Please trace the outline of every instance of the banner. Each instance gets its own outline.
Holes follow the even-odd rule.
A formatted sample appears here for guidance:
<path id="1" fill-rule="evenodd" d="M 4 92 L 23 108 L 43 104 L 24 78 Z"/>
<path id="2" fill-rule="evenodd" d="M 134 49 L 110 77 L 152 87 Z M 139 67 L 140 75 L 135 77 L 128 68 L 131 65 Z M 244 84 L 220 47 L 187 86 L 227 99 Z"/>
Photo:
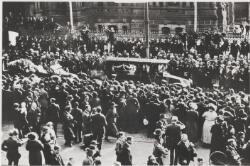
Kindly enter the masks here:
<path id="1" fill-rule="evenodd" d="M 16 39 L 19 35 L 19 33 L 12 31 L 8 31 L 9 41 L 12 46 L 16 46 Z"/>

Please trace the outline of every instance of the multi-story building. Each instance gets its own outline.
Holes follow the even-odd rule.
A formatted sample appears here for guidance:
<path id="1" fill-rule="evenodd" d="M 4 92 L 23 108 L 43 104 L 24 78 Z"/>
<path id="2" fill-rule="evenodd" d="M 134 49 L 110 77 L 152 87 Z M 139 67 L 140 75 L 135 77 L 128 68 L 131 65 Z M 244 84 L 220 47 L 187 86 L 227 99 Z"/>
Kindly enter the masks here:
<path id="1" fill-rule="evenodd" d="M 113 26 L 118 31 L 130 31 L 141 32 L 144 30 L 145 20 L 145 3 L 126 3 L 104 2 L 72 2 L 74 25 L 79 25 L 88 24 L 91 29 L 95 31 L 102 31 L 104 27 Z M 157 2 L 149 2 L 149 19 L 150 31 L 154 33 L 165 33 L 170 31 L 174 32 L 174 31 L 183 29 L 185 31 L 189 31 L 194 29 L 195 6 L 193 2 L 166 2 L 161 1 Z M 197 2 L 197 28 L 199 31 L 208 30 L 225 30 L 226 25 L 234 24 L 234 22 L 245 18 L 246 21 L 250 21 L 249 11 L 250 9 L 250 3 L 246 2 L 242 3 L 235 3 L 229 2 L 225 3 L 219 2 Z M 26 15 L 44 15 L 55 18 L 59 23 L 64 24 L 68 21 L 70 17 L 69 2 L 7 2 L 3 4 L 4 13 L 7 13 L 9 9 L 18 8 L 14 11 L 24 11 Z"/>

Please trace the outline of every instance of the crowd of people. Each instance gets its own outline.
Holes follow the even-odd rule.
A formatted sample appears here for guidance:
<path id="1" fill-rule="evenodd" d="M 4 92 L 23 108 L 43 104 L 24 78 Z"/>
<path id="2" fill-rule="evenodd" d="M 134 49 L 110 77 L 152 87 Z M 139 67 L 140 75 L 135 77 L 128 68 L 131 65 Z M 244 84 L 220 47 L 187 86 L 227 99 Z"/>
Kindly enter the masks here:
<path id="1" fill-rule="evenodd" d="M 28 31 L 35 31 L 36 33 L 39 31 L 49 31 L 54 32 L 54 31 L 57 27 L 57 25 L 53 18 L 54 17 L 49 18 L 45 16 L 38 17 L 34 16 L 23 16 L 25 15 L 21 12 L 18 13 L 18 14 L 11 12 L 8 13 L 8 14 L 4 16 L 3 23 L 3 29 L 6 30 L 19 31 L 21 27 L 22 28 Z"/>
<path id="2" fill-rule="evenodd" d="M 249 65 L 248 61 L 249 57 L 249 42 L 245 40 L 239 43 L 235 40 L 230 44 L 222 35 L 214 34 L 205 34 L 199 38 L 194 35 L 189 35 L 188 37 L 178 36 L 170 37 L 166 39 L 157 40 L 153 39 L 150 42 L 150 47 L 151 53 L 150 58 L 157 59 L 166 59 L 170 61 L 165 70 L 174 75 L 193 80 L 193 84 L 198 87 L 211 88 L 214 83 L 225 89 L 233 88 L 238 91 L 244 91 L 249 92 Z M 20 35 L 17 39 L 16 46 L 8 45 L 5 49 L 3 56 L 5 65 L 9 62 L 17 59 L 24 58 L 32 60 L 37 65 L 41 65 L 47 69 L 56 59 L 62 65 L 64 69 L 72 73 L 77 73 L 82 72 L 89 73 L 92 69 L 105 70 L 105 60 L 106 56 L 121 57 L 145 58 L 145 47 L 142 39 L 117 39 L 109 43 L 109 39 L 92 37 L 92 39 L 85 35 L 73 36 L 68 34 L 64 36 L 48 35 Z"/>
<path id="3" fill-rule="evenodd" d="M 83 161 L 83 165 L 101 165 L 101 154 L 103 139 L 108 140 L 110 136 L 117 138 L 115 152 L 117 159 L 117 165 L 133 165 L 133 158 L 131 154 L 132 137 L 126 136 L 124 132 L 131 133 L 137 133 L 143 128 L 147 129 L 148 137 L 155 138 L 154 147 L 148 159 L 148 165 L 163 165 L 163 158 L 170 152 L 170 165 L 176 164 L 187 165 L 197 157 L 202 161 L 195 148 L 200 141 L 205 145 L 210 145 L 211 157 L 217 150 L 227 155 L 227 163 L 231 165 L 239 165 L 243 163 L 249 163 L 250 137 L 250 99 L 248 94 L 249 88 L 249 66 L 248 62 L 249 46 L 248 41 L 243 41 L 240 45 L 234 42 L 230 45 L 228 41 L 224 39 L 223 35 L 213 34 L 208 34 L 198 37 L 194 34 L 180 35 L 162 40 L 150 40 L 152 58 L 161 58 L 170 60 L 167 70 L 173 74 L 188 78 L 193 78 L 195 87 L 186 87 L 176 84 L 170 84 L 164 79 L 159 84 L 128 80 L 117 80 L 114 73 L 110 79 L 98 80 L 90 77 L 88 73 L 91 69 L 102 68 L 103 61 L 106 56 L 131 57 L 141 58 L 145 57 L 143 41 L 139 39 L 122 39 L 108 38 L 108 43 L 103 39 L 89 38 L 87 33 L 76 37 L 69 35 L 64 36 L 20 35 L 17 39 L 17 46 L 8 45 L 4 50 L 5 65 L 12 61 L 20 59 L 27 59 L 47 69 L 56 61 L 68 72 L 76 74 L 78 77 L 61 76 L 55 75 L 43 76 L 28 72 L 23 72 L 21 68 L 4 72 L 2 84 L 3 92 L 3 109 L 13 121 L 15 129 L 10 131 L 9 137 L 2 145 L 2 149 L 6 151 L 9 164 L 17 165 L 20 156 L 18 149 L 27 137 L 26 149 L 29 153 L 29 165 L 42 165 L 42 150 L 45 159 L 45 163 L 49 165 L 65 165 L 59 153 L 61 147 L 57 145 L 58 123 L 62 123 L 65 142 L 65 147 L 70 147 L 74 144 L 82 143 L 87 156 Z M 219 86 L 211 86 L 219 80 Z M 208 86 L 211 90 L 202 88 Z"/>

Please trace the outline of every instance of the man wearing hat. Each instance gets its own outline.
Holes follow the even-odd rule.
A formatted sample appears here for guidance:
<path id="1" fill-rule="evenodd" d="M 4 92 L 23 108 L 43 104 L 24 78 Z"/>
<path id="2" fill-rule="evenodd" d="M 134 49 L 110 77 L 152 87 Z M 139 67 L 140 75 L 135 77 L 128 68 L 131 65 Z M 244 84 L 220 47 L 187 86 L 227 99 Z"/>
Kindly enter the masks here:
<path id="1" fill-rule="evenodd" d="M 225 146 L 226 146 L 225 144 L 226 140 L 225 135 L 226 137 L 226 133 L 224 118 L 222 116 L 218 116 L 220 117 L 217 117 L 216 122 L 212 127 L 211 130 L 212 136 L 211 140 L 211 144 L 210 153 L 213 153 L 215 151 L 223 151 L 221 152 L 225 151 Z"/>
<path id="2" fill-rule="evenodd" d="M 93 138 L 98 141 L 98 146 L 99 150 L 101 150 L 102 142 L 102 140 L 104 136 L 105 132 L 105 128 L 107 125 L 106 117 L 101 113 L 102 111 L 101 107 L 97 107 L 96 110 L 96 114 L 95 114 L 91 116 L 92 122 L 91 124 L 92 128 Z"/>
<path id="3" fill-rule="evenodd" d="M 6 156 L 8 160 L 8 165 L 12 165 L 13 162 L 15 164 L 13 165 L 18 165 L 18 162 L 21 156 L 21 153 L 20 155 L 18 148 L 19 150 L 19 147 L 25 142 L 23 142 L 18 139 L 18 130 L 16 129 L 12 129 L 14 130 L 10 130 L 9 134 L 9 138 L 2 143 L 2 150 L 7 152 L 7 154 Z"/>
<path id="4" fill-rule="evenodd" d="M 74 126 L 73 130 L 75 135 L 75 143 L 81 142 L 82 140 L 82 133 L 83 117 L 83 113 L 82 109 L 79 108 L 79 104 L 77 101 L 73 103 L 73 108 L 71 114 L 73 116 L 74 120 Z"/>
<path id="5" fill-rule="evenodd" d="M 167 127 L 165 132 L 166 140 L 167 147 L 169 148 L 170 152 L 170 165 L 177 165 L 177 150 L 176 152 L 177 145 L 179 142 L 181 138 L 181 128 L 179 124 L 178 126 L 178 117 L 174 116 L 173 116 L 171 120 L 171 124 L 168 126 Z"/>
<path id="6" fill-rule="evenodd" d="M 49 103 L 48 109 L 46 113 L 46 121 L 49 122 L 53 122 L 53 126 L 55 131 L 56 136 L 57 134 L 57 125 L 60 119 L 60 109 L 59 105 L 55 103 L 56 99 L 55 98 L 51 98 L 50 101 L 50 105 Z"/>
<path id="7" fill-rule="evenodd" d="M 69 146 L 70 147 L 72 146 L 72 142 L 75 137 L 75 136 L 73 132 L 74 123 L 74 119 L 72 115 L 71 114 L 71 108 L 70 106 L 66 106 L 65 108 L 65 112 L 63 114 L 63 126 L 64 134 L 65 142 L 65 146 Z"/>
<path id="8" fill-rule="evenodd" d="M 117 105 L 114 101 L 113 103 L 112 101 L 111 106 L 106 115 L 107 123 L 107 129 L 105 137 L 106 140 L 108 140 L 108 136 L 111 135 L 109 136 L 117 137 L 118 133 L 118 130 L 116 125 L 118 114 L 116 108 Z"/>

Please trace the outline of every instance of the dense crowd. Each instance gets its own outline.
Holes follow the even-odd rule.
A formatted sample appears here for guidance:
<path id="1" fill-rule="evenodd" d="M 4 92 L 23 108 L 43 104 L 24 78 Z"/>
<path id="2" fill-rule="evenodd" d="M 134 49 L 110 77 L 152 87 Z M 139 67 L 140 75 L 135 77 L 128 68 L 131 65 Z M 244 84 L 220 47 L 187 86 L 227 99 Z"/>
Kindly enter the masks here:
<path id="1" fill-rule="evenodd" d="M 126 81 L 120 82 L 114 79 L 101 82 L 94 80 L 83 74 L 79 79 L 75 78 L 63 78 L 55 76 L 48 78 L 38 78 L 32 74 L 29 78 L 17 75 L 13 77 L 9 76 L 4 77 L 5 82 L 3 83 L 4 92 L 12 92 L 12 102 L 15 102 L 13 109 L 10 109 L 8 113 L 12 115 L 15 127 L 19 130 L 19 137 L 21 138 L 31 131 L 41 134 L 40 127 L 44 124 L 52 122 L 55 132 L 56 132 L 58 122 L 62 122 L 65 136 L 65 145 L 71 146 L 72 141 L 82 142 L 82 135 L 92 133 L 93 139 L 97 140 L 99 149 L 101 149 L 102 139 L 105 135 L 106 140 L 110 136 L 116 137 L 119 131 L 137 132 L 145 124 L 150 137 L 155 129 L 160 128 L 166 134 L 164 146 L 170 148 L 170 150 L 175 149 L 181 138 L 181 132 L 186 133 L 191 142 L 196 143 L 200 140 L 207 144 L 211 144 L 211 153 L 218 150 L 223 151 L 232 146 L 227 144 L 227 141 L 233 139 L 237 142 L 237 147 L 234 147 L 241 157 L 247 158 L 245 150 L 249 150 L 249 145 L 248 141 L 250 136 L 249 125 L 249 96 L 243 92 L 235 93 L 232 89 L 227 93 L 216 89 L 212 92 L 205 92 L 200 88 L 184 88 L 178 85 L 168 85 L 163 81 L 161 85 L 151 84 L 145 84 L 140 82 Z M 186 126 L 184 130 L 179 129 L 179 134 L 174 132 L 172 136 L 167 126 L 177 119 L 172 117 L 177 117 L 181 123 Z"/>
<path id="2" fill-rule="evenodd" d="M 172 74 L 183 77 L 188 79 L 192 79 L 195 86 L 211 88 L 213 84 L 218 84 L 225 89 L 233 88 L 237 90 L 249 91 L 249 65 L 248 63 L 249 43 L 243 40 L 240 46 L 235 40 L 230 46 L 224 39 L 224 44 L 219 48 L 216 49 L 217 45 L 215 44 L 211 46 L 202 41 L 190 47 L 189 51 L 185 51 L 183 43 L 180 39 L 174 38 L 163 41 L 159 40 L 151 41 L 152 52 L 153 57 L 167 59 L 170 61 L 166 70 Z M 132 39 L 126 39 L 116 41 L 114 45 L 110 45 L 112 49 L 108 50 L 109 46 L 104 39 L 90 38 L 83 40 L 82 36 L 74 37 L 69 35 L 56 37 L 52 35 L 32 36 L 34 35 L 22 35 L 17 38 L 17 45 L 13 46 L 9 45 L 4 52 L 4 62 L 6 63 L 17 59 L 24 58 L 32 60 L 37 65 L 41 65 L 44 67 L 48 67 L 56 60 L 58 60 L 65 70 L 75 73 L 83 72 L 87 73 L 93 69 L 104 70 L 104 63 L 105 57 L 110 56 L 135 57 L 139 58 L 143 54 L 144 48 L 140 40 Z M 193 42 L 190 38 L 188 41 L 188 45 Z M 168 49 L 176 47 L 176 49 Z M 133 54 L 134 56 L 129 56 Z"/>
<path id="3" fill-rule="evenodd" d="M 148 165 L 162 165 L 164 156 L 170 151 L 170 165 L 176 164 L 187 165 L 197 157 L 202 161 L 195 148 L 199 141 L 210 146 L 212 156 L 218 151 L 226 155 L 227 164 L 238 165 L 242 163 L 249 163 L 250 137 L 250 100 L 249 95 L 244 91 L 249 91 L 249 66 L 248 62 L 249 44 L 246 40 L 239 45 L 236 41 L 231 44 L 221 35 L 215 34 L 205 34 L 198 37 L 194 34 L 173 36 L 164 40 L 150 40 L 151 58 L 161 58 L 170 60 L 167 70 L 173 74 L 188 78 L 192 78 L 195 83 L 195 87 L 186 87 L 176 84 L 169 84 L 163 79 L 159 84 L 128 80 L 123 81 L 117 80 L 114 74 L 111 79 L 101 80 L 91 78 L 87 71 L 94 69 L 102 69 L 103 59 L 107 56 L 130 57 L 141 58 L 145 57 L 143 41 L 139 39 L 115 39 L 112 30 L 106 39 L 89 38 L 86 30 L 81 36 L 27 35 L 20 35 L 17 39 L 17 46 L 8 45 L 4 50 L 5 66 L 9 62 L 20 59 L 27 59 L 47 69 L 57 60 L 67 72 L 77 74 L 76 77 L 54 75 L 44 76 L 28 72 L 24 73 L 22 68 L 12 71 L 5 71 L 2 82 L 3 94 L 3 109 L 12 119 L 15 129 L 9 132 L 10 138 L 3 142 L 2 149 L 6 151 L 9 164 L 13 163 L 17 165 L 18 161 L 21 156 L 18 151 L 18 147 L 22 145 L 28 137 L 26 148 L 29 152 L 29 165 L 42 165 L 42 150 L 45 159 L 45 163 L 49 165 L 65 165 L 59 153 L 61 148 L 56 144 L 58 123 L 63 123 L 65 146 L 70 147 L 74 144 L 82 143 L 86 153 L 86 157 L 83 161 L 83 165 L 101 165 L 100 159 L 103 139 L 108 140 L 110 136 L 117 138 L 115 153 L 117 157 L 117 165 L 133 165 L 133 158 L 131 154 L 132 137 L 126 136 L 124 132 L 135 133 L 143 128 L 147 129 L 149 137 L 155 138 L 154 148 L 148 159 Z M 219 81 L 219 86 L 209 90 L 200 87 L 211 87 Z M 223 161 L 215 154 L 215 164 Z M 221 90 L 222 86 L 229 91 Z"/>

